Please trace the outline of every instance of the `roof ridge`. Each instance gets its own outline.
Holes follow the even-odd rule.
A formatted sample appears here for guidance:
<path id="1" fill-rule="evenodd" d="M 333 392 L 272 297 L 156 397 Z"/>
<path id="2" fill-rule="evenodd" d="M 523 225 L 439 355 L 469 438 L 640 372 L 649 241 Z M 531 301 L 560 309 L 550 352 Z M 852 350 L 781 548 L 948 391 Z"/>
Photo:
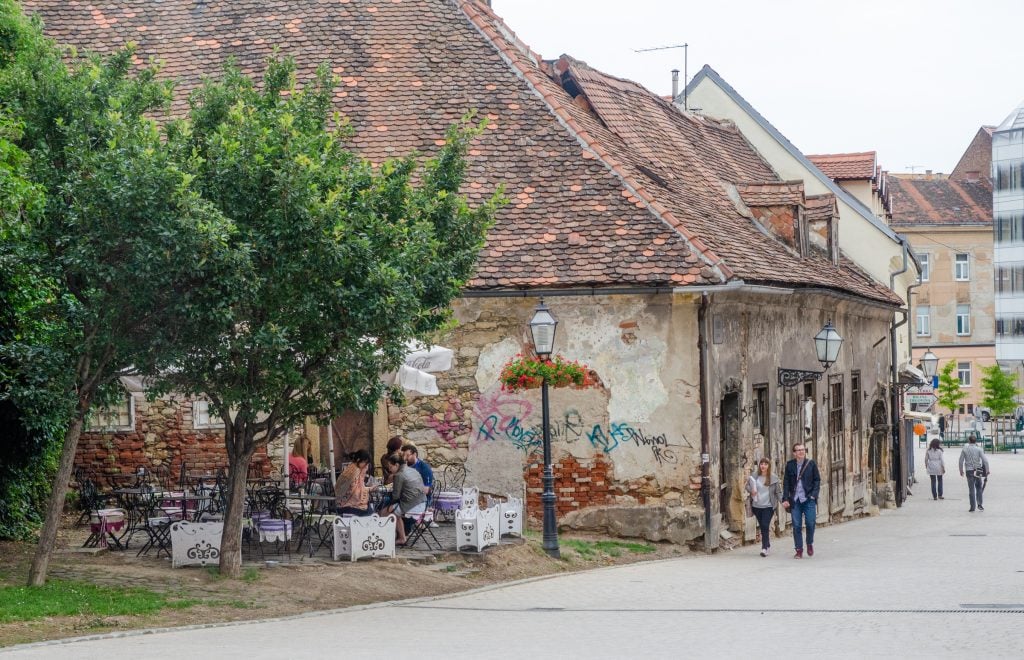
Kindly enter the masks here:
<path id="1" fill-rule="evenodd" d="M 475 0 L 453 0 L 466 17 L 510 64 L 520 73 L 526 82 L 549 108 L 559 121 L 570 131 L 574 138 L 595 155 L 624 184 L 626 188 L 645 203 L 649 211 L 676 231 L 710 267 L 716 270 L 723 280 L 733 279 L 735 274 L 722 257 L 717 254 L 697 236 L 687 229 L 679 219 L 638 181 L 628 174 L 606 148 L 577 122 L 570 112 L 549 93 L 540 91 L 539 71 L 525 67 L 495 40 L 502 35 L 480 18 L 483 12 L 507 31 L 504 21 L 490 10 L 483 7 Z"/>

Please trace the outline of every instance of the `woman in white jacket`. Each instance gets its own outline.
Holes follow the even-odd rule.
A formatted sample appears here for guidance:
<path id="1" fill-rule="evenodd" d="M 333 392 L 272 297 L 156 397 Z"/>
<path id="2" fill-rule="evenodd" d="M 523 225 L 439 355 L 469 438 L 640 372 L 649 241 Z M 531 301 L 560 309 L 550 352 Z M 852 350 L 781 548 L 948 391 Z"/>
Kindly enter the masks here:
<path id="1" fill-rule="evenodd" d="M 931 488 L 933 499 L 943 499 L 943 476 L 945 472 L 945 468 L 943 454 L 939 439 L 933 439 L 930 444 L 925 457 L 925 466 L 931 482 Z"/>

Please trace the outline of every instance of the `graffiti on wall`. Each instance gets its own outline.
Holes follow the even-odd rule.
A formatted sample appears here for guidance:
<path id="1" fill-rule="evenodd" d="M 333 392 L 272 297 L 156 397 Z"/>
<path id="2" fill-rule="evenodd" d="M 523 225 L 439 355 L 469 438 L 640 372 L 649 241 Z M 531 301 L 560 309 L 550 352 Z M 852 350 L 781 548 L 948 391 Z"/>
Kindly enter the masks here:
<path id="1" fill-rule="evenodd" d="M 666 433 L 655 434 L 625 422 L 614 422 L 608 425 L 586 423 L 578 411 L 570 408 L 565 410 L 561 416 L 549 422 L 549 432 L 553 442 L 572 444 L 586 441 L 595 449 L 606 454 L 611 454 L 624 448 L 648 449 L 659 466 L 678 464 L 677 448 L 692 447 L 685 437 L 681 437 L 682 444 L 670 442 Z M 508 393 L 499 391 L 481 397 L 474 411 L 476 419 L 480 420 L 471 442 L 471 446 L 484 442 L 507 441 L 520 450 L 529 453 L 541 449 L 543 440 L 543 429 L 541 424 L 528 425 L 523 422 L 533 411 L 533 405 L 528 401 Z"/>
<path id="2" fill-rule="evenodd" d="M 452 448 L 456 448 L 458 438 L 469 433 L 472 427 L 464 412 L 464 409 L 459 398 L 451 397 L 445 407 L 443 417 L 440 421 L 433 417 L 426 417 L 424 423 L 435 431 L 442 440 Z"/>

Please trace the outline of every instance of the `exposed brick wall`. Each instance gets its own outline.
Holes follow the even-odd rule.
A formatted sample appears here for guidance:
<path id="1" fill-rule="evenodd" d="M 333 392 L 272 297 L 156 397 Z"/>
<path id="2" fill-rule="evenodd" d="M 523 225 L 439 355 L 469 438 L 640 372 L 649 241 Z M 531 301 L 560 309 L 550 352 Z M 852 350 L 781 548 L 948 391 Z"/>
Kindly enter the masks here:
<path id="1" fill-rule="evenodd" d="M 140 466 L 148 470 L 168 465 L 175 475 L 184 459 L 187 470 L 212 473 L 227 463 L 222 429 L 194 429 L 192 415 L 192 401 L 179 395 L 171 395 L 149 402 L 141 393 L 135 393 L 135 422 L 133 431 L 84 432 L 80 438 L 74 465 L 95 476 L 135 473 Z M 265 450 L 260 448 L 254 456 L 253 462 L 259 464 L 261 472 L 268 474 L 271 468 Z"/>
<path id="2" fill-rule="evenodd" d="M 654 479 L 642 478 L 625 482 L 614 482 L 612 478 L 613 466 L 604 454 L 598 453 L 591 459 L 579 459 L 571 455 L 564 455 L 553 463 L 554 489 L 557 497 L 556 506 L 556 516 L 559 520 L 568 513 L 588 507 L 618 503 L 639 504 L 658 504 L 664 499 L 675 499 L 696 506 L 702 477 L 698 474 L 691 476 L 690 493 L 672 493 L 659 486 Z M 541 454 L 532 454 L 524 472 L 527 487 L 526 506 L 528 519 L 540 522 L 543 512 L 543 460 Z"/>
<path id="3" fill-rule="evenodd" d="M 982 128 L 976 135 L 949 176 L 953 180 L 971 180 L 986 179 L 990 177 L 992 144 L 991 136 Z"/>

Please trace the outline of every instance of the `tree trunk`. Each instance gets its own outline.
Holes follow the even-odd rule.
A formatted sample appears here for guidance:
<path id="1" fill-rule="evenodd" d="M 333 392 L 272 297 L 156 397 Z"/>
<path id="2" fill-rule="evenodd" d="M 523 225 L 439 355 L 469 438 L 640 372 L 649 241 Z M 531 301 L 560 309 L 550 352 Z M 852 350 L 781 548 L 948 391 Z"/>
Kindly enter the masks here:
<path id="1" fill-rule="evenodd" d="M 84 416 L 80 413 L 76 415 L 66 433 L 58 470 L 47 505 L 46 515 L 28 577 L 28 585 L 39 587 L 45 584 L 48 567 L 56 541 L 58 529 L 63 511 L 70 478 L 73 470 L 77 446 L 84 423 Z"/>
<path id="2" fill-rule="evenodd" d="M 241 573 L 241 527 L 244 510 L 248 469 L 254 450 L 253 442 L 246 432 L 239 439 L 226 438 L 226 443 L 229 463 L 228 468 L 228 493 L 224 514 L 224 524 L 220 552 L 219 572 L 222 576 L 237 578 Z M 232 433 L 229 429 L 226 433 Z"/>

